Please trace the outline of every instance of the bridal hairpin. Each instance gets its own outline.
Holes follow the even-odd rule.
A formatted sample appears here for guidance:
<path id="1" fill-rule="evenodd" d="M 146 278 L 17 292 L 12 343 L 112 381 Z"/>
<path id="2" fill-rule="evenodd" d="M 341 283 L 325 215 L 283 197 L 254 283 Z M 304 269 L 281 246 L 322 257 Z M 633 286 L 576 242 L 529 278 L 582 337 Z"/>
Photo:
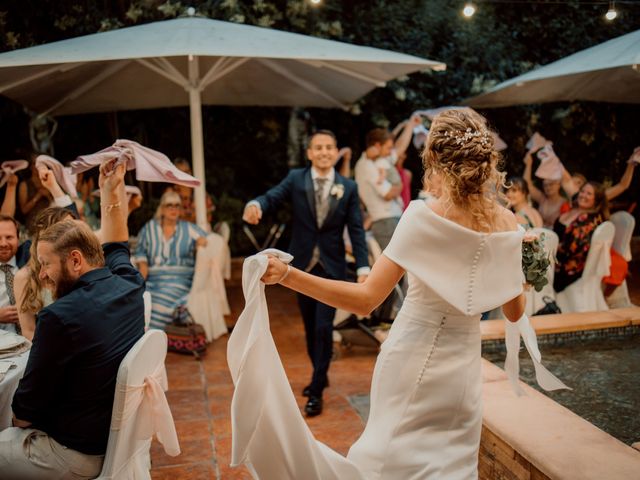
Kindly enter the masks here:
<path id="1" fill-rule="evenodd" d="M 474 131 L 470 128 L 468 128 L 463 132 L 459 131 L 457 132 L 445 131 L 442 135 L 448 138 L 451 138 L 455 140 L 456 144 L 460 145 L 467 142 L 473 138 L 480 138 L 480 142 L 484 147 L 490 143 L 490 134 L 486 131 Z"/>

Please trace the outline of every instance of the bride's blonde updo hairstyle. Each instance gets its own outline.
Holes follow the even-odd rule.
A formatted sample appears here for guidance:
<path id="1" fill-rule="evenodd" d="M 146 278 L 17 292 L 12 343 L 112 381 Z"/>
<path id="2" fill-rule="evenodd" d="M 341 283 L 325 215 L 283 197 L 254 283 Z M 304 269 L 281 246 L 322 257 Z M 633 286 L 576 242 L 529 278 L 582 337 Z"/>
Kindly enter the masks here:
<path id="1" fill-rule="evenodd" d="M 494 139 L 488 128 L 485 118 L 470 108 L 444 110 L 434 118 L 422 155 L 424 167 L 427 175 L 434 171 L 440 174 L 446 190 L 442 199 L 444 204 L 449 203 L 468 211 L 473 215 L 474 226 L 481 230 L 493 230 L 494 224 L 496 201 L 504 186 L 504 173 L 497 170 L 501 157 L 494 147 Z"/>

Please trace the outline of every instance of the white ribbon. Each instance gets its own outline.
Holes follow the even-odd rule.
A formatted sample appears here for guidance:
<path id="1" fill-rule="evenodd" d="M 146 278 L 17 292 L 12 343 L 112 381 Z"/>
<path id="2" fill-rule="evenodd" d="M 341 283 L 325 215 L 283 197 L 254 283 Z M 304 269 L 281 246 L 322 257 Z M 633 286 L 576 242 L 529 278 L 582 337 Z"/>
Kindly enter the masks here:
<path id="1" fill-rule="evenodd" d="M 532 360 L 534 366 L 536 377 L 536 381 L 541 388 L 547 391 L 551 391 L 559 389 L 572 389 L 567 386 L 544 367 L 541 363 L 541 354 L 537 342 L 536 334 L 531 324 L 527 315 L 525 314 L 516 322 L 511 322 L 505 319 L 505 343 L 507 351 L 505 363 L 505 370 L 513 389 L 518 396 L 526 395 L 519 383 L 519 361 L 520 337 L 522 337 L 526 348 Z"/>
<path id="2" fill-rule="evenodd" d="M 163 446 L 166 453 L 171 456 L 176 456 L 180 454 L 180 449 L 173 419 L 163 388 L 166 384 L 166 372 L 164 368 L 164 364 L 160 364 L 154 373 L 146 377 L 142 385 L 128 385 L 118 384 L 116 388 L 125 395 L 125 403 L 121 412 L 115 412 L 112 418 L 111 427 L 114 431 L 120 429 L 122 425 L 135 415 L 136 431 L 136 437 L 140 440 L 150 439 L 154 434 Z"/>

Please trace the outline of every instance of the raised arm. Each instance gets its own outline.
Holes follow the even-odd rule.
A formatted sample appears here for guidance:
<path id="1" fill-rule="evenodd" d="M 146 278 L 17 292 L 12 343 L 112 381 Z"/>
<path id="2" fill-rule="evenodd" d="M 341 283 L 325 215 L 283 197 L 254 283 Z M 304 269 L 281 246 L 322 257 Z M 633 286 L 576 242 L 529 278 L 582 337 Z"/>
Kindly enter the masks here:
<path id="1" fill-rule="evenodd" d="M 523 178 L 527 183 L 529 190 L 531 198 L 539 204 L 543 202 L 545 198 L 544 193 L 537 188 L 534 183 L 532 179 L 532 170 L 533 158 L 531 152 L 532 151 L 528 151 L 523 159 L 525 166 Z"/>
<path id="2" fill-rule="evenodd" d="M 23 215 L 27 215 L 45 195 L 45 189 L 39 188 L 33 197 L 29 198 L 27 183 L 30 180 L 26 180 L 21 182 L 18 188 L 18 197 L 19 202 L 20 210 Z"/>
<path id="3" fill-rule="evenodd" d="M 413 115 L 405 124 L 400 134 L 396 140 L 394 146 L 398 158 L 402 157 L 402 154 L 405 153 L 411 141 L 413 134 L 413 130 L 416 125 L 420 124 L 422 118 L 418 115 Z"/>
<path id="4" fill-rule="evenodd" d="M 4 215 L 15 217 L 16 209 L 16 193 L 18 182 L 18 177 L 14 174 L 9 176 L 5 192 L 5 196 L 1 207 L 0 208 L 0 213 Z"/>
<path id="5" fill-rule="evenodd" d="M 361 315 L 369 315 L 389 294 L 405 272 L 401 267 L 386 257 L 382 255 L 374 265 L 369 276 L 361 283 L 356 283 L 320 278 L 297 269 L 286 265 L 275 257 L 270 257 L 268 269 L 262 279 L 263 283 L 270 284 L 280 283 L 293 290 L 316 299 L 323 303 Z"/>
<path id="6" fill-rule="evenodd" d="M 631 184 L 632 179 L 633 175 L 637 162 L 633 158 L 640 158 L 640 147 L 636 147 L 630 158 L 624 173 L 623 175 L 618 183 L 606 189 L 606 194 L 607 200 L 611 200 L 615 198 L 623 193 L 628 189 Z"/>
<path id="7" fill-rule="evenodd" d="M 263 213 L 276 208 L 284 201 L 289 198 L 292 190 L 293 182 L 293 170 L 280 183 L 266 192 L 266 193 L 247 203 L 243 213 L 243 220 L 248 223 L 254 225 L 258 224 L 262 217 Z"/>
<path id="8" fill-rule="evenodd" d="M 578 187 L 577 189 L 571 175 L 563 165 L 562 170 L 562 175 L 561 184 L 562 188 L 570 200 L 578 191 Z"/>
<path id="9" fill-rule="evenodd" d="M 99 185 L 101 197 L 101 234 L 103 243 L 116 242 L 127 242 L 129 237 L 127 222 L 127 202 L 125 190 L 124 176 L 126 172 L 126 167 L 123 163 L 115 167 L 116 159 L 112 159 L 103 163 L 100 167 Z"/>

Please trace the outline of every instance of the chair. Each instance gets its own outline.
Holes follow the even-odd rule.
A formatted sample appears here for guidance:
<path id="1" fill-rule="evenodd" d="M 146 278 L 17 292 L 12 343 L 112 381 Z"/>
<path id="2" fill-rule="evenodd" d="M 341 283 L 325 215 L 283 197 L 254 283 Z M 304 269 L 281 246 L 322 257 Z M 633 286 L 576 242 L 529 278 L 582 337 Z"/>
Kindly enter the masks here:
<path id="1" fill-rule="evenodd" d="M 631 241 L 635 225 L 635 219 L 631 214 L 625 211 L 618 211 L 611 215 L 610 220 L 615 225 L 615 233 L 613 241 L 612 248 L 624 258 L 628 262 L 632 259 L 631 252 Z M 620 285 L 613 292 L 606 300 L 610 308 L 624 308 L 633 306 L 630 299 L 626 280 Z"/>
<path id="2" fill-rule="evenodd" d="M 151 319 L 152 309 L 152 297 L 150 292 L 146 291 L 143 293 L 144 311 L 144 315 L 145 331 L 149 329 Z"/>
<path id="3" fill-rule="evenodd" d="M 556 296 L 553 286 L 555 269 L 555 259 L 559 241 L 558 235 L 554 231 L 543 228 L 533 228 L 529 232 L 540 237 L 544 234 L 543 246 L 546 253 L 550 260 L 550 264 L 547 273 L 548 284 L 544 286 L 540 292 L 537 292 L 532 288 L 525 293 L 526 303 L 525 313 L 530 317 L 546 305 L 543 299 L 545 296 L 555 300 Z"/>
<path id="4" fill-rule="evenodd" d="M 207 246 L 198 248 L 192 285 L 187 300 L 187 307 L 197 323 L 203 326 L 208 341 L 213 340 L 227 333 L 228 329 L 225 322 L 224 315 L 230 312 L 224 281 L 224 252 L 228 251 L 228 246 L 220 235 L 214 233 L 207 236 Z"/>
<path id="5" fill-rule="evenodd" d="M 149 330 L 135 344 L 122 361 L 118 371 L 109 437 L 103 467 L 99 479 L 110 480 L 150 479 L 150 452 L 151 441 L 154 434 L 163 445 L 166 453 L 172 456 L 180 455 L 180 451 L 174 423 L 163 389 L 164 362 L 167 349 L 167 338 L 165 332 L 158 330 Z"/>
<path id="6" fill-rule="evenodd" d="M 590 248 L 588 253 L 584 270 L 581 277 L 556 295 L 557 303 L 563 313 L 597 311 L 608 310 L 609 308 L 605 300 L 601 285 L 603 277 L 609 275 L 611 260 L 610 251 L 615 233 L 615 225 L 610 221 L 605 221 L 595 229 L 592 236 Z"/>

